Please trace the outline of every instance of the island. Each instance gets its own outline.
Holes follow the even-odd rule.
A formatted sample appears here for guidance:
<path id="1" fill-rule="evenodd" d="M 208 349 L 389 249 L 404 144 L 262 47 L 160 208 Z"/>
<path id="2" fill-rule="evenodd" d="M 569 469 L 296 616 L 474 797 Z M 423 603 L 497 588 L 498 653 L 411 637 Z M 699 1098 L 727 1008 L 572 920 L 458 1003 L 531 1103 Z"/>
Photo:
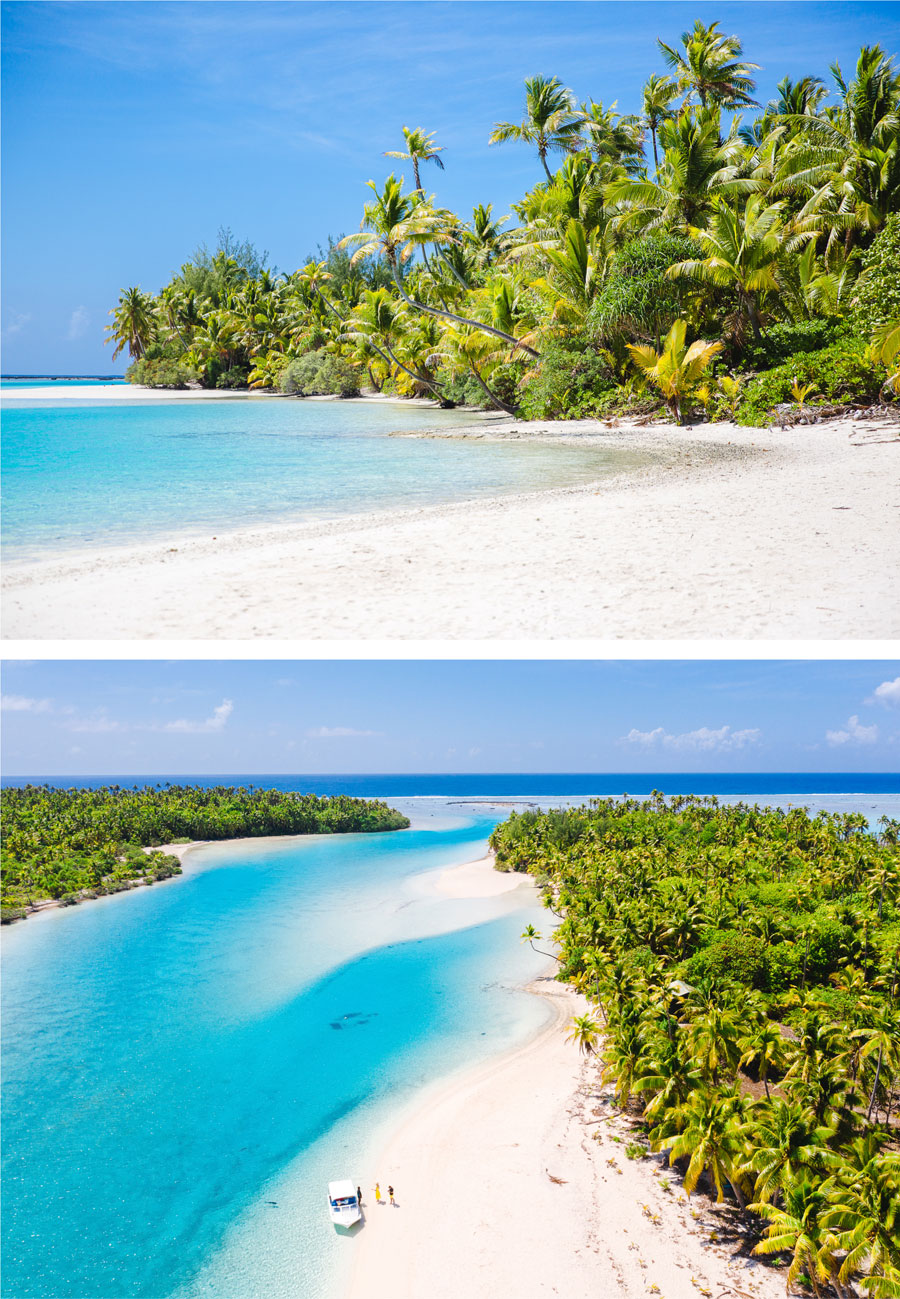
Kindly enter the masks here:
<path id="1" fill-rule="evenodd" d="M 182 867 L 177 854 L 159 848 L 200 840 L 222 840 L 268 836 L 383 832 L 409 827 L 409 819 L 380 800 L 367 800 L 340 795 L 328 797 L 250 787 L 170 785 L 59 789 L 45 784 L 3 788 L 0 794 L 4 830 L 2 850 L 2 923 L 10 923 L 50 904 L 69 905 L 180 875 Z"/>

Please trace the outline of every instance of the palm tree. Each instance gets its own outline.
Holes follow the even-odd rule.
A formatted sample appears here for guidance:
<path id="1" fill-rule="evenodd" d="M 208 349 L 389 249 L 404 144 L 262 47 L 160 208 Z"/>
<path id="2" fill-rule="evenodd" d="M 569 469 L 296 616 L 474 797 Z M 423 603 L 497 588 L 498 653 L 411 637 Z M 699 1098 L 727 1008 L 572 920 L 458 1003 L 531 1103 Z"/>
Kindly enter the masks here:
<path id="1" fill-rule="evenodd" d="M 750 193 L 759 188 L 759 182 L 742 174 L 744 163 L 744 145 L 735 133 L 720 141 L 717 121 L 709 116 L 683 112 L 677 119 L 662 121 L 659 134 L 664 156 L 654 180 L 626 178 L 613 182 L 606 188 L 606 204 L 615 228 L 655 229 L 661 227 L 669 231 L 683 233 L 690 227 L 704 225 L 716 197 Z"/>
<path id="2" fill-rule="evenodd" d="M 749 74 L 760 66 L 742 61 L 742 45 L 738 37 L 725 35 L 720 32 L 718 23 L 706 25 L 698 19 L 691 31 L 683 33 L 681 39 L 683 50 L 676 49 L 658 39 L 658 44 L 668 65 L 676 75 L 678 90 L 688 90 L 688 98 L 696 94 L 703 106 L 716 105 L 729 109 L 756 103 L 751 97 L 756 85 Z"/>
<path id="3" fill-rule="evenodd" d="M 766 1202 L 757 1202 L 750 1205 L 751 1210 L 769 1221 L 764 1238 L 754 1249 L 753 1253 L 764 1254 L 790 1251 L 792 1256 L 787 1275 L 787 1289 L 791 1289 L 803 1271 L 807 1274 L 817 1299 L 821 1296 L 820 1282 L 835 1281 L 839 1268 L 829 1243 L 829 1234 L 823 1220 L 829 1206 L 829 1199 L 822 1187 L 807 1177 L 801 1176 L 785 1185 L 783 1205 L 779 1206 Z"/>
<path id="4" fill-rule="evenodd" d="M 423 192 L 420 174 L 420 162 L 433 161 L 440 169 L 444 169 L 444 164 L 439 155 L 443 148 L 434 144 L 434 132 L 427 133 L 421 128 L 408 128 L 404 125 L 402 129 L 406 144 L 406 151 L 386 151 L 384 156 L 412 161 L 415 181 L 417 191 Z"/>
<path id="5" fill-rule="evenodd" d="M 786 1186 L 801 1173 L 808 1176 L 821 1167 L 823 1152 L 827 1150 L 827 1142 L 832 1133 L 831 1129 L 818 1124 L 805 1107 L 778 1098 L 755 1106 L 747 1126 L 747 1135 L 752 1149 L 741 1171 L 746 1175 L 754 1174 L 756 1179 L 754 1197 L 759 1202 L 777 1201 Z"/>
<path id="6" fill-rule="evenodd" d="M 714 200 L 708 228 L 691 227 L 690 234 L 700 245 L 706 256 L 675 263 L 666 273 L 672 278 L 682 278 L 736 290 L 741 310 L 749 319 L 755 342 L 761 342 L 759 318 L 759 295 L 777 290 L 779 283 L 778 260 L 796 248 L 801 241 L 815 238 L 812 233 L 787 239 L 781 220 L 783 203 L 765 204 L 764 196 L 756 194 L 749 197 L 743 209 L 729 206 L 722 198 Z"/>
<path id="7" fill-rule="evenodd" d="M 626 344 L 635 364 L 662 394 L 679 424 L 684 422 L 684 402 L 696 388 L 711 359 L 724 348 L 720 342 L 712 343 L 698 340 L 686 347 L 686 322 L 680 318 L 674 322 L 667 335 L 661 353 L 647 345 Z"/>
<path id="8" fill-rule="evenodd" d="M 841 97 L 838 107 L 820 115 L 805 113 L 784 119 L 798 129 L 798 138 L 784 153 L 784 160 L 775 181 L 786 189 L 804 191 L 809 197 L 802 214 L 819 213 L 837 231 L 846 230 L 847 247 L 851 246 L 856 231 L 874 232 L 880 229 L 889 214 L 900 206 L 900 75 L 883 49 L 877 45 L 861 49 L 854 79 L 847 83 L 838 64 L 831 67 Z"/>
<path id="9" fill-rule="evenodd" d="M 715 1188 L 718 1202 L 724 1200 L 724 1183 L 728 1181 L 741 1209 L 746 1205 L 741 1169 L 744 1153 L 741 1100 L 735 1089 L 725 1089 L 715 1093 L 703 1087 L 692 1093 L 675 1115 L 682 1131 L 654 1143 L 656 1149 L 670 1149 L 670 1165 L 683 1156 L 690 1159 L 683 1183 L 687 1194 L 692 1193 L 703 1173 L 707 1172 Z"/>
<path id="10" fill-rule="evenodd" d="M 655 171 L 659 171 L 659 160 L 657 146 L 657 133 L 662 122 L 670 119 L 673 115 L 671 105 L 678 92 L 678 87 L 668 76 L 654 74 L 649 77 L 642 90 L 641 121 L 651 134 Z"/>
<path id="11" fill-rule="evenodd" d="M 780 1069 L 784 1061 L 784 1041 L 777 1025 L 767 1017 L 763 1022 L 755 1027 L 745 1038 L 742 1044 L 744 1049 L 740 1064 L 757 1064 L 759 1075 L 764 1085 L 767 1099 L 770 1098 L 768 1078 L 771 1069 Z"/>
<path id="12" fill-rule="evenodd" d="M 442 388 L 431 375 L 412 368 L 399 358 L 396 351 L 406 330 L 405 314 L 387 289 L 365 290 L 360 302 L 350 315 L 340 341 L 355 344 L 363 354 L 374 353 L 391 366 L 397 367 L 418 384 L 428 389 L 442 402 L 446 400 Z"/>
<path id="13" fill-rule="evenodd" d="M 900 1157 L 896 1154 L 882 1154 L 873 1143 L 859 1142 L 861 1157 L 858 1169 L 842 1162 L 835 1175 L 822 1186 L 829 1199 L 829 1206 L 822 1216 L 822 1224 L 834 1231 L 838 1249 L 847 1252 L 839 1271 L 839 1281 L 846 1284 L 856 1273 L 867 1273 L 861 1283 L 875 1298 L 898 1293 L 900 1280 Z"/>
<path id="14" fill-rule="evenodd" d="M 505 350 L 493 337 L 466 325 L 447 324 L 442 332 L 439 350 L 436 354 L 452 369 L 472 376 L 492 404 L 498 409 L 512 416 L 517 415 L 517 408 L 507 402 L 491 389 L 485 377 L 503 358 Z"/>
<path id="15" fill-rule="evenodd" d="M 526 99 L 525 118 L 521 123 L 496 123 L 488 141 L 491 145 L 513 140 L 535 145 L 548 182 L 553 180 L 547 161 L 548 152 L 573 152 L 581 143 L 582 119 L 577 110 L 573 94 L 555 77 L 549 79 L 539 76 L 525 80 Z"/>
<path id="16" fill-rule="evenodd" d="M 537 358 L 539 353 L 511 335 L 486 323 L 417 301 L 410 296 L 403 281 L 402 268 L 416 247 L 430 243 L 447 245 L 458 242 L 456 235 L 449 232 L 460 225 L 449 212 L 435 209 L 417 193 L 404 196 L 401 181 L 390 175 L 380 193 L 374 181 L 366 182 L 376 198 L 365 206 L 361 233 L 347 236 L 339 242 L 338 248 L 355 247 L 352 263 L 369 256 L 382 256 L 387 263 L 399 294 L 408 305 L 419 311 L 490 333 Z"/>
<path id="17" fill-rule="evenodd" d="M 581 1053 L 589 1056 L 595 1053 L 601 1030 L 596 1021 L 588 1014 L 574 1016 L 570 1025 L 570 1032 L 566 1040 L 577 1044 Z"/>
<path id="18" fill-rule="evenodd" d="M 142 358 L 157 332 L 151 295 L 142 292 L 138 286 L 121 291 L 118 306 L 108 313 L 113 316 L 113 322 L 105 331 L 111 336 L 104 341 L 117 344 L 111 358 L 116 359 L 127 346 L 131 358 Z"/>
<path id="19" fill-rule="evenodd" d="M 541 933 L 535 929 L 533 925 L 529 923 L 523 931 L 521 937 L 522 942 L 527 941 L 534 951 L 540 954 L 548 956 L 555 960 L 559 961 L 559 957 L 543 949 L 540 949 L 535 946 L 535 940 L 540 941 L 544 941 Z"/>

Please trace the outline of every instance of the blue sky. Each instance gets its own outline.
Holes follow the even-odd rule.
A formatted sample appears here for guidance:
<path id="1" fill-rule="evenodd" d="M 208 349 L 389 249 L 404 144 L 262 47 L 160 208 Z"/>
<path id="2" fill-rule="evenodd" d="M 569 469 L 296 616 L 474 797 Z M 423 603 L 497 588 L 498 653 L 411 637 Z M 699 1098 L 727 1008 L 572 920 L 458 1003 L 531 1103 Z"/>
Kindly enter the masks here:
<path id="1" fill-rule="evenodd" d="M 493 121 L 521 118 L 522 80 L 536 73 L 560 76 L 578 95 L 636 110 L 640 86 L 650 72 L 663 70 L 654 38 L 675 42 L 697 16 L 742 35 L 747 57 L 761 65 L 758 96 L 765 101 L 783 75 L 826 74 L 832 59 L 850 68 L 862 43 L 880 41 L 892 52 L 900 48 L 900 7 L 891 3 L 624 3 L 567 2 L 323 3 L 309 1 L 103 3 L 8 0 L 3 4 L 4 372 L 93 373 L 117 370 L 101 342 L 108 310 L 126 284 L 156 291 L 201 242 L 213 242 L 221 224 L 269 251 L 273 265 L 292 271 L 324 238 L 357 229 L 367 178 L 383 179 L 393 164 L 381 154 L 400 145 L 402 124 L 434 130 L 445 149 L 446 172 L 428 169 L 442 203 L 466 214 L 475 202 L 493 202 L 500 213 L 540 177 L 537 161 L 521 146 L 487 147 Z"/>
<path id="2" fill-rule="evenodd" d="M 41 661 L 7 664 L 4 669 L 2 750 L 4 775 L 287 773 L 434 772 L 897 771 L 900 766 L 900 662 L 654 662 L 434 661 L 233 662 Z"/>

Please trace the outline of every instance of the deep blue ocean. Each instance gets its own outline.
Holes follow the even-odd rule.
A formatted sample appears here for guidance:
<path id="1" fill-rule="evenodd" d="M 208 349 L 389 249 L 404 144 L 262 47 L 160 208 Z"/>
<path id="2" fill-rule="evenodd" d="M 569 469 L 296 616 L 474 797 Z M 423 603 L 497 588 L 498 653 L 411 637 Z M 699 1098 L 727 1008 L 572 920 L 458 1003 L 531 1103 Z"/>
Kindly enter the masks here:
<path id="1" fill-rule="evenodd" d="M 477 422 L 481 415 L 399 403 L 329 402 L 259 396 L 212 399 L 83 402 L 71 396 L 53 401 L 52 384 L 47 384 L 48 400 L 16 399 L 16 385 L 3 385 L 3 542 L 6 558 L 54 557 L 64 551 L 135 543 L 184 534 L 210 536 L 249 526 L 324 519 L 388 509 L 406 509 L 585 482 L 650 458 L 620 451 L 508 441 L 390 436 Z"/>
<path id="2" fill-rule="evenodd" d="M 487 899 L 455 900 L 433 890 L 433 872 L 483 856 L 487 835 L 508 810 L 490 801 L 521 798 L 556 805 L 597 793 L 700 792 L 865 813 L 873 826 L 881 815 L 900 816 L 900 781 L 884 776 L 754 776 L 706 778 L 658 776 L 508 776 L 159 777 L 181 783 L 234 783 L 385 796 L 413 818 L 413 828 L 397 833 L 215 843 L 192 851 L 183 878 L 70 908 L 47 911 L 4 930 L 2 952 L 3 1152 L 3 1297 L 11 1299 L 339 1299 L 354 1243 L 336 1234 L 325 1216 L 324 1185 L 344 1175 L 369 1187 L 381 1175 L 372 1158 L 402 1111 L 432 1083 L 524 1041 L 542 1023 L 544 1005 L 519 989 L 546 964 L 519 940 L 525 924 L 547 919 L 526 889 Z M 71 785 L 160 783 L 121 776 L 48 783 Z"/>
<path id="3" fill-rule="evenodd" d="M 97 776 L 28 776 L 3 778 L 2 784 L 48 783 L 56 786 L 94 788 L 114 783 L 127 787 L 191 783 L 205 788 L 220 785 L 242 785 L 325 794 L 343 794 L 361 797 L 398 797 L 437 796 L 515 798 L 618 796 L 622 795 L 645 796 L 656 790 L 664 793 L 755 797 L 866 792 L 883 794 L 900 793 L 900 773 L 655 773 L 548 773 L 454 774 L 406 773 L 382 774 L 258 774 L 234 773 L 212 776 L 173 774 Z"/>

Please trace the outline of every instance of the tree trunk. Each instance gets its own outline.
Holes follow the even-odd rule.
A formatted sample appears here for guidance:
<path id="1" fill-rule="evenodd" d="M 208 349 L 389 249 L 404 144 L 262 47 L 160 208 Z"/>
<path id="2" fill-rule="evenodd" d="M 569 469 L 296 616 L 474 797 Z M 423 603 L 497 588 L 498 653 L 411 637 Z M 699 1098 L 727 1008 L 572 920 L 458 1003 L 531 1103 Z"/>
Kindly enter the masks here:
<path id="1" fill-rule="evenodd" d="M 385 341 L 384 345 L 387 355 L 391 361 L 411 377 L 428 388 L 442 403 L 447 401 L 439 385 L 423 376 L 415 372 L 398 359 L 388 344 Z"/>
<path id="2" fill-rule="evenodd" d="M 651 133 L 654 158 L 655 172 L 658 177 L 659 166 L 657 146 L 656 130 L 655 126 L 651 125 Z"/>
<path id="3" fill-rule="evenodd" d="M 377 381 L 374 375 L 370 364 L 367 364 L 367 371 L 370 382 L 375 391 L 381 393 L 381 386 Z"/>
<path id="4" fill-rule="evenodd" d="M 484 392 L 492 403 L 499 409 L 516 418 L 517 414 L 517 409 L 509 405 L 492 392 L 471 360 L 469 360 L 469 368 Z"/>
<path id="5" fill-rule="evenodd" d="M 456 323 L 463 324 L 498 337 L 527 353 L 539 361 L 540 354 L 514 337 L 494 327 L 478 321 L 420 303 L 411 298 L 404 288 L 395 259 L 389 258 L 392 274 L 399 293 L 406 303 L 415 309 L 438 318 L 448 319 Z"/>
<path id="6" fill-rule="evenodd" d="M 875 1103 L 880 1076 L 880 1072 L 882 1063 L 883 1046 L 880 1044 L 876 1070 L 876 1074 L 872 1089 L 866 1117 L 866 1122 L 870 1121 L 873 1108 Z"/>
<path id="7" fill-rule="evenodd" d="M 539 144 L 538 148 L 540 159 L 546 174 L 548 183 L 552 184 L 553 180 L 552 174 L 549 169 L 546 159 L 546 146 L 543 144 Z"/>

